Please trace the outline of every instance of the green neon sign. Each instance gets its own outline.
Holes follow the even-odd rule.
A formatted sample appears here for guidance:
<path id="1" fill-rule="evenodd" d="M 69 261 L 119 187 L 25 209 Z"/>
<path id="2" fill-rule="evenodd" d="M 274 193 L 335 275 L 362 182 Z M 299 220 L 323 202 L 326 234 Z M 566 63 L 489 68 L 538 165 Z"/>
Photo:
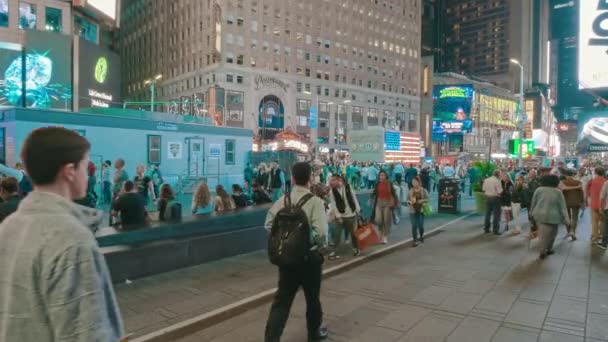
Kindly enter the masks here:
<path id="1" fill-rule="evenodd" d="M 99 83 L 104 83 L 107 77 L 108 69 L 108 62 L 106 58 L 104 57 L 100 57 L 97 61 L 95 68 L 95 80 Z"/>
<path id="2" fill-rule="evenodd" d="M 439 99 L 446 98 L 467 98 L 466 89 L 459 87 L 449 87 L 440 90 L 440 94 Z"/>

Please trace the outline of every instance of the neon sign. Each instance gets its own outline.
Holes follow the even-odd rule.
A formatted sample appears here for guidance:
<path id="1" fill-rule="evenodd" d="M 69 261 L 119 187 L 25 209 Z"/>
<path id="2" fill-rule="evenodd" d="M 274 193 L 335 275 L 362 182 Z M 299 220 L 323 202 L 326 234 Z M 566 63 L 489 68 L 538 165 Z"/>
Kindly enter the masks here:
<path id="1" fill-rule="evenodd" d="M 468 97 L 466 89 L 461 87 L 449 87 L 440 90 L 440 94 L 439 98 L 441 99 L 446 98 L 466 98 Z"/>

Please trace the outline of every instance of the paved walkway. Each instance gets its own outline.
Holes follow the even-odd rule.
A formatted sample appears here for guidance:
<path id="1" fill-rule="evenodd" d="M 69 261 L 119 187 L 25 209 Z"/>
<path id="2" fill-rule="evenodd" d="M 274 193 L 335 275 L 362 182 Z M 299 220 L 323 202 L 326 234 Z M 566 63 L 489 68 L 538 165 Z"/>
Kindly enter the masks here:
<path id="1" fill-rule="evenodd" d="M 325 321 L 331 332 L 331 341 L 389 342 L 394 341 L 421 342 L 440 341 L 487 342 L 587 342 L 608 341 L 608 258 L 603 251 L 591 246 L 588 240 L 588 219 L 583 220 L 583 229 L 577 242 L 561 239 L 565 232 L 560 230 L 555 254 L 543 261 L 538 259 L 537 241 L 532 242 L 530 250 L 526 237 L 505 235 L 499 237 L 481 234 L 481 217 L 472 216 L 427 241 L 423 246 L 416 248 L 405 248 L 325 281 L 322 288 Z M 265 305 L 182 339 L 179 342 L 207 341 L 220 342 L 245 341 L 261 341 L 269 305 Z M 282 341 L 305 341 L 305 305 L 300 291 Z"/>
<path id="2" fill-rule="evenodd" d="M 126 325 L 127 331 L 137 336 L 144 335 L 196 316 L 203 314 L 276 287 L 276 269 L 268 261 L 266 251 L 252 253 L 141 279 L 135 280 L 128 284 L 120 284 L 115 287 L 119 303 Z M 400 225 L 393 228 L 392 243 L 409 239 L 411 235 L 409 220 L 405 215 Z M 451 215 L 436 215 L 426 220 L 426 230 L 443 225 L 458 217 Z M 352 259 L 351 251 L 348 245 L 343 245 L 341 252 L 344 257 L 336 261 L 327 262 L 326 266 L 334 266 Z M 472 199 L 466 199 L 463 203 L 463 209 L 472 210 L 474 206 Z"/>

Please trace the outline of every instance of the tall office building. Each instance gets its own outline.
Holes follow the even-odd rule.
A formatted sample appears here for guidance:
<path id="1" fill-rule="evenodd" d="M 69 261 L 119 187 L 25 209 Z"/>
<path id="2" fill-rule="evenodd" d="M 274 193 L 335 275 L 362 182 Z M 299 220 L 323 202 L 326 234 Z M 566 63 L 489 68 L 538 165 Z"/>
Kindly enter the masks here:
<path id="1" fill-rule="evenodd" d="M 423 16 L 423 54 L 430 54 L 434 56 L 436 70 L 442 72 L 453 72 L 482 78 L 504 88 L 519 93 L 520 68 L 510 63 L 510 59 L 518 59 L 526 68 L 524 83 L 526 87 L 538 82 L 546 82 L 546 71 L 548 32 L 548 0 L 498 0 L 494 1 L 478 0 L 425 0 Z"/>
<path id="2" fill-rule="evenodd" d="M 144 82 L 158 74 L 163 76 L 155 83 L 156 96 L 163 104 L 155 109 L 174 112 L 208 116 L 218 124 L 252 129 L 255 135 L 270 139 L 279 131 L 287 129 L 298 133 L 307 140 L 319 142 L 324 149 L 338 147 L 345 143 L 349 131 L 379 125 L 404 131 L 417 132 L 419 128 L 419 110 L 420 28 L 421 0 L 342 0 L 338 1 L 320 0 L 301 1 L 291 0 L 147 0 L 132 1 L 124 0 L 120 42 L 124 71 L 124 91 L 129 100 L 148 100 L 151 92 Z"/>

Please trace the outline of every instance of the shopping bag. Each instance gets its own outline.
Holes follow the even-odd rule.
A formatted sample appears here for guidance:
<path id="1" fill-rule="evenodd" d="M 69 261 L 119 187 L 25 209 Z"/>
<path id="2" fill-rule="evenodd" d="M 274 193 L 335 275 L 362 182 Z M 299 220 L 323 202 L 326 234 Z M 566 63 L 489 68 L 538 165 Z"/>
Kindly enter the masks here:
<path id="1" fill-rule="evenodd" d="M 428 203 L 424 203 L 422 206 L 422 211 L 424 216 L 429 216 L 433 213 L 433 209 L 431 205 Z"/>
<path id="2" fill-rule="evenodd" d="M 380 239 L 379 235 L 371 222 L 366 221 L 359 219 L 358 226 L 354 233 L 354 235 L 357 241 L 357 245 L 360 250 L 364 250 L 371 246 L 376 245 L 380 243 Z"/>

